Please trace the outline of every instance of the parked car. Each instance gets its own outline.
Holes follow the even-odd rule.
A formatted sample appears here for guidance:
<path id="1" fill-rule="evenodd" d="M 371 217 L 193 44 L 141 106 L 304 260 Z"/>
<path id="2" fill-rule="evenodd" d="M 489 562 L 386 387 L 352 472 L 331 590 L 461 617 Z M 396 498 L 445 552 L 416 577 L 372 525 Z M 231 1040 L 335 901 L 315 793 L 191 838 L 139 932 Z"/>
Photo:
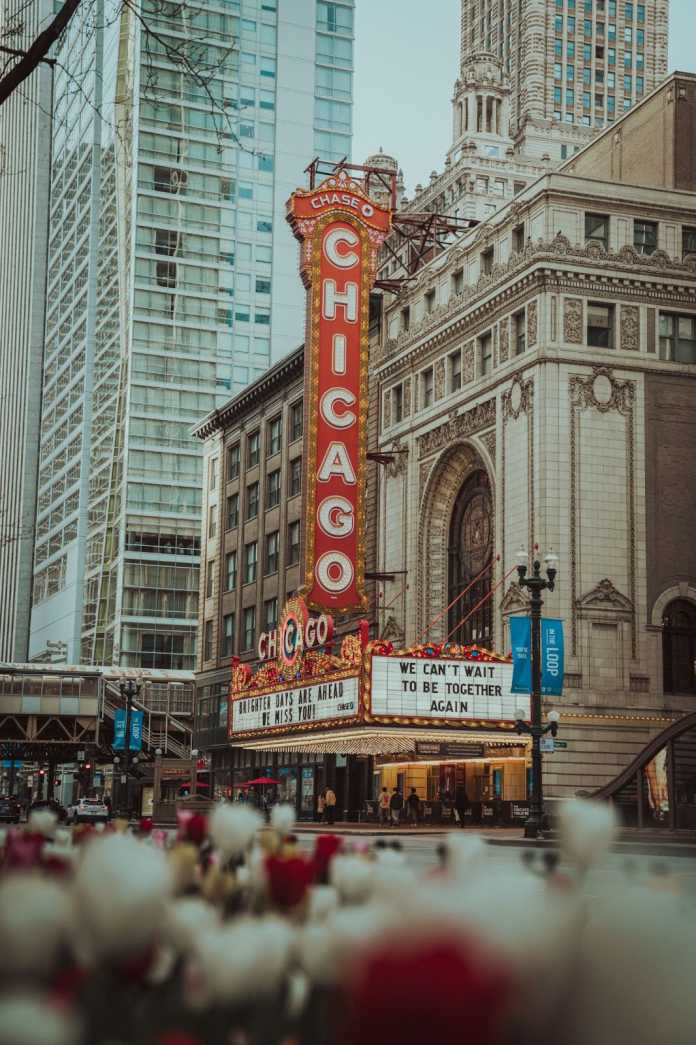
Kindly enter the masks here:
<path id="1" fill-rule="evenodd" d="M 18 824 L 20 820 L 20 805 L 17 799 L 13 796 L 4 796 L 0 798 L 0 822 L 8 822 Z"/>
<path id="2" fill-rule="evenodd" d="M 68 808 L 68 822 L 75 824 L 82 822 L 106 822 L 109 818 L 109 812 L 108 808 L 101 798 L 82 798 Z"/>
<path id="3" fill-rule="evenodd" d="M 37 810 L 51 810 L 57 817 L 59 822 L 65 822 L 68 815 L 67 810 L 56 799 L 37 799 L 31 804 L 29 812 Z"/>

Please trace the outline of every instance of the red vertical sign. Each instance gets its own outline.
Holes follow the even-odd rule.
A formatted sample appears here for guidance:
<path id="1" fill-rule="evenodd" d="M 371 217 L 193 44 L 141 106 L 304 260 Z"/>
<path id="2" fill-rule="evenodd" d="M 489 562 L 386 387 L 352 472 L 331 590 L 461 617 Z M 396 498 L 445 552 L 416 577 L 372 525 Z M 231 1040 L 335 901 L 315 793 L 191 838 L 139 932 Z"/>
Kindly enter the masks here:
<path id="1" fill-rule="evenodd" d="M 303 594 L 310 607 L 339 613 L 366 607 L 364 585 L 364 499 L 366 443 L 369 294 L 375 278 L 378 251 L 390 228 L 391 212 L 369 198 L 359 183 L 341 171 L 310 192 L 294 192 L 288 204 L 288 219 L 301 245 L 301 274 L 308 291 L 308 317 L 305 350 L 305 549 Z"/>

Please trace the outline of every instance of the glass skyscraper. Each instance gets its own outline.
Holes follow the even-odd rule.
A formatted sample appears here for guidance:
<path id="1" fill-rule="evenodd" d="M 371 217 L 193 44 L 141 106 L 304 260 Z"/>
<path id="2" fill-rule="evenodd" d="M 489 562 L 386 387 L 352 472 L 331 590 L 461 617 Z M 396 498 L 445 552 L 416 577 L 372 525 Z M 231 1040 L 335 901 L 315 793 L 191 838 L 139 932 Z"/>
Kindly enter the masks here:
<path id="1" fill-rule="evenodd" d="M 190 433 L 194 423 L 303 341 L 304 293 L 299 280 L 297 249 L 284 217 L 286 200 L 315 154 L 332 161 L 351 155 L 353 2 L 327 3 L 314 0 L 240 0 L 192 4 L 145 0 L 141 15 L 107 2 L 74 17 L 62 42 L 55 73 L 46 327 L 30 655 L 40 658 L 56 641 L 66 643 L 68 661 L 172 670 L 193 669 L 197 609 L 201 489 L 199 450 Z"/>

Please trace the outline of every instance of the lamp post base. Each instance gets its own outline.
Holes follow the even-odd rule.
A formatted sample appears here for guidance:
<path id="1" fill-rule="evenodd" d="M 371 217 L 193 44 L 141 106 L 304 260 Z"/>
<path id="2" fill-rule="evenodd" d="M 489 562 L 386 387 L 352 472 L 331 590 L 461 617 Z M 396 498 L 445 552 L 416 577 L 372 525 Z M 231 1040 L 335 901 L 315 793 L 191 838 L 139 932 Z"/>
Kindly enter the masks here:
<path id="1" fill-rule="evenodd" d="M 524 839 L 535 839 L 543 835 L 543 824 L 542 817 L 539 813 L 531 812 L 529 817 L 526 821 L 524 827 Z"/>

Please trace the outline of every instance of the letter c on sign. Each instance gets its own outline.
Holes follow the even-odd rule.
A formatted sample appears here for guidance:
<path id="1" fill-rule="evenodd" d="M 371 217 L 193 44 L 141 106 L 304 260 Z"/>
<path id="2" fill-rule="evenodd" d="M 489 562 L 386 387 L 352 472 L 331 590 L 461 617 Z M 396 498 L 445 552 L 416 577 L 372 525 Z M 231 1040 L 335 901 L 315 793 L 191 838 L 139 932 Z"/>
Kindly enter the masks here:
<path id="1" fill-rule="evenodd" d="M 338 268 L 345 269 L 352 268 L 359 263 L 359 255 L 352 250 L 345 253 L 339 253 L 337 249 L 339 244 L 346 244 L 352 247 L 358 246 L 360 241 L 357 233 L 345 228 L 335 228 L 328 233 L 324 241 L 324 251 L 329 261 Z"/>
<path id="2" fill-rule="evenodd" d="M 356 395 L 346 388 L 330 388 L 321 396 L 320 407 L 321 415 L 332 428 L 342 429 L 350 427 L 356 422 L 356 415 L 353 411 L 345 409 L 340 415 L 335 409 L 335 404 L 340 403 L 348 407 L 356 403 Z"/>
<path id="3" fill-rule="evenodd" d="M 335 537 L 347 537 L 353 532 L 354 526 L 353 506 L 347 498 L 340 496 L 332 496 L 326 498 L 320 503 L 317 514 L 319 525 L 325 534 Z"/>
<path id="4" fill-rule="evenodd" d="M 331 594 L 339 594 L 349 588 L 353 581 L 354 571 L 352 562 L 344 553 L 336 551 L 325 552 L 317 561 L 315 568 L 317 580 L 324 590 Z"/>

